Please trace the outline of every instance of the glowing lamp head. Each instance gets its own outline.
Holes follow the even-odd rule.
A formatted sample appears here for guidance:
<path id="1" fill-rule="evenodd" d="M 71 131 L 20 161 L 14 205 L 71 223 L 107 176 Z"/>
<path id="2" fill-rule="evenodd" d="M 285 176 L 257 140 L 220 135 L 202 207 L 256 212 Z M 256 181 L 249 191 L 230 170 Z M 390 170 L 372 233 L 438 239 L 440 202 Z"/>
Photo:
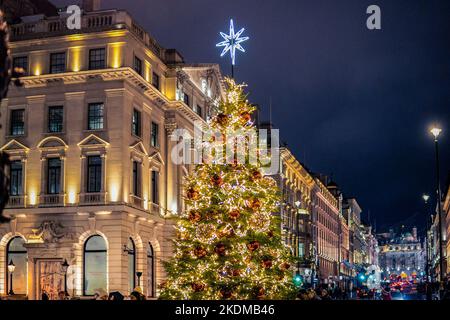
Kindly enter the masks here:
<path id="1" fill-rule="evenodd" d="M 15 267 L 16 267 L 13 262 L 11 259 L 8 265 L 8 270 L 11 274 L 12 273 L 15 271 Z"/>
<path id="2" fill-rule="evenodd" d="M 296 202 L 295 200 L 295 205 L 296 207 L 300 207 L 301 202 L 297 200 Z"/>
<path id="3" fill-rule="evenodd" d="M 301 286 L 303 282 L 303 278 L 300 274 L 296 274 L 293 279 L 294 284 L 297 286 Z"/>
<path id="4" fill-rule="evenodd" d="M 430 131 L 433 135 L 435 138 L 436 140 L 442 131 L 442 129 L 435 127 L 430 130 Z"/>
<path id="5" fill-rule="evenodd" d="M 63 273 L 66 273 L 69 267 L 69 265 L 66 259 L 65 259 L 63 263 L 61 265 L 61 269 Z"/>
<path id="6" fill-rule="evenodd" d="M 422 197 L 425 202 L 426 203 L 427 203 L 430 197 L 429 195 L 425 194 L 424 193 Z"/>

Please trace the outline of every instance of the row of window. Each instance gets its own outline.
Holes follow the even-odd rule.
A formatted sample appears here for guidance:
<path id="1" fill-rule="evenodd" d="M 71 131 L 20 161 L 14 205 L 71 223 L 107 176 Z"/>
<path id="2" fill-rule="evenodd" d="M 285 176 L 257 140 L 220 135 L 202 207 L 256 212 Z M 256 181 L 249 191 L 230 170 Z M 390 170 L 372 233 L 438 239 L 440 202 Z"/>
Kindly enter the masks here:
<path id="1" fill-rule="evenodd" d="M 98 193 L 102 191 L 103 166 L 101 156 L 87 156 L 86 181 L 86 193 Z M 61 194 L 61 187 L 62 163 L 60 158 L 47 158 L 46 178 L 47 176 L 46 183 L 47 183 L 46 190 L 47 194 Z M 23 195 L 23 164 L 21 160 L 11 161 L 10 170 L 10 194 L 13 196 L 19 196 Z M 132 168 L 132 194 L 137 197 L 141 197 L 142 195 L 141 187 L 142 183 L 142 179 L 141 164 L 136 161 L 133 161 Z M 151 171 L 151 199 L 152 203 L 159 204 L 159 171 Z"/>
<path id="2" fill-rule="evenodd" d="M 106 49 L 104 48 L 89 49 L 89 59 L 88 66 L 89 70 L 106 69 Z M 52 53 L 50 55 L 49 74 L 55 74 L 62 73 L 66 72 L 66 52 L 58 52 Z M 28 72 L 28 56 L 20 56 L 13 58 L 13 68 L 20 68 L 24 70 L 25 74 L 29 73 Z M 135 71 L 142 76 L 143 74 L 143 65 L 142 60 L 135 56 L 134 59 L 134 64 L 133 66 Z M 152 85 L 160 91 L 160 77 L 157 73 L 153 72 L 152 77 Z"/>
<path id="3" fill-rule="evenodd" d="M 105 119 L 104 104 L 102 103 L 88 103 L 87 128 L 89 130 L 103 130 L 104 128 Z M 64 129 L 64 113 L 63 106 L 51 106 L 48 108 L 47 125 L 47 131 L 50 133 L 61 133 Z M 10 135 L 13 136 L 25 135 L 25 109 L 16 109 L 11 110 L 10 121 Z M 132 132 L 135 136 L 142 137 L 142 119 L 141 112 L 135 109 L 134 108 L 132 119 Z M 150 143 L 152 147 L 159 148 L 159 125 L 153 121 L 151 124 L 151 132 Z"/>
<path id="4" fill-rule="evenodd" d="M 87 239 L 84 245 L 83 256 L 83 295 L 87 296 L 91 296 L 100 289 L 107 290 L 107 247 L 105 239 L 99 235 L 93 235 Z M 11 239 L 8 243 L 6 251 L 6 261 L 14 263 L 15 267 L 13 275 L 13 291 L 17 294 L 27 294 L 27 282 L 28 274 L 27 261 L 28 257 L 24 239 L 18 236 Z M 136 285 L 136 248 L 133 239 L 129 238 L 127 243 L 128 261 L 128 285 L 130 291 L 134 289 Z M 155 296 L 155 254 L 152 246 L 149 242 L 147 252 L 147 287 L 149 296 Z M 8 287 L 11 283 L 7 281 Z"/>

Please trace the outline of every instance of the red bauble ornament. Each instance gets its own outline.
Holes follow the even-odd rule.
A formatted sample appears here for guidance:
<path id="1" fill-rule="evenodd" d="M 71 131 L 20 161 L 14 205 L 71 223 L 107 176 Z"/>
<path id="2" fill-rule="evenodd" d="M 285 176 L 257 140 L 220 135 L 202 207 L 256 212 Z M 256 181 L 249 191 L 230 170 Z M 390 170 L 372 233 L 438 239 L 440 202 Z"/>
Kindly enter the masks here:
<path id="1" fill-rule="evenodd" d="M 193 290 L 193 291 L 198 292 L 200 292 L 204 290 L 205 289 L 205 285 L 201 283 L 193 283 L 191 286 Z"/>
<path id="2" fill-rule="evenodd" d="M 272 259 L 268 258 L 264 258 L 266 259 L 263 259 L 262 263 L 261 263 L 264 268 L 268 269 L 272 267 Z"/>
<path id="3" fill-rule="evenodd" d="M 262 177 L 262 175 L 260 171 L 258 170 L 254 170 L 253 172 L 252 170 L 251 176 L 251 180 L 254 181 L 260 180 Z"/>
<path id="4" fill-rule="evenodd" d="M 186 193 L 187 194 L 187 198 L 191 200 L 198 200 L 200 196 L 199 191 L 197 189 L 193 188 L 189 188 Z"/>
<path id="5" fill-rule="evenodd" d="M 257 289 L 257 297 L 258 299 L 262 299 L 265 298 L 265 289 L 261 287 Z"/>
<path id="6" fill-rule="evenodd" d="M 195 223 L 200 221 L 201 220 L 201 216 L 200 212 L 196 211 L 191 211 L 189 214 L 188 218 L 191 222 Z"/>
<path id="7" fill-rule="evenodd" d="M 214 252 L 220 256 L 224 256 L 226 252 L 226 246 L 222 243 L 218 243 L 215 247 L 214 251 L 216 251 Z"/>
<path id="8" fill-rule="evenodd" d="M 229 289 L 225 288 L 220 290 L 220 294 L 221 294 L 223 299 L 228 299 L 232 297 L 232 291 Z"/>
<path id="9" fill-rule="evenodd" d="M 290 264 L 285 262 L 286 263 L 282 263 L 280 266 L 280 269 L 283 270 L 288 270 L 290 268 Z"/>
<path id="10" fill-rule="evenodd" d="M 214 174 L 211 179 L 211 181 L 213 184 L 213 185 L 218 187 L 222 185 L 223 184 L 223 180 L 221 176 L 216 174 Z"/>
<path id="11" fill-rule="evenodd" d="M 232 271 L 232 275 L 233 277 L 237 277 L 240 276 L 241 272 L 239 269 L 233 269 Z"/>
<path id="12" fill-rule="evenodd" d="M 248 250 L 252 252 L 253 252 L 259 248 L 260 247 L 260 243 L 257 241 L 253 241 L 247 244 L 247 246 Z"/>
<path id="13" fill-rule="evenodd" d="M 240 211 L 236 209 L 231 211 L 230 210 L 229 215 L 228 213 L 230 219 L 236 221 L 238 218 L 239 220 L 240 215 Z"/>
<path id="14" fill-rule="evenodd" d="M 222 114 L 218 114 L 216 118 L 217 123 L 222 126 L 226 126 L 228 124 L 229 120 L 229 116 L 225 114 L 221 113 Z"/>
<path id="15" fill-rule="evenodd" d="M 271 230 L 267 232 L 267 236 L 270 238 L 272 238 L 274 236 L 274 232 Z"/>
<path id="16" fill-rule="evenodd" d="M 248 204 L 249 208 L 250 208 L 254 211 L 256 211 L 260 209 L 262 204 L 260 200 L 256 198 L 255 198 L 248 200 Z"/>
<path id="17" fill-rule="evenodd" d="M 206 256 L 207 252 L 206 251 L 203 247 L 196 247 L 194 250 L 194 255 L 198 258 L 200 259 Z"/>
<path id="18" fill-rule="evenodd" d="M 244 124 L 248 123 L 251 119 L 251 114 L 249 112 L 245 111 L 240 114 L 240 118 L 241 118 L 243 124 Z"/>

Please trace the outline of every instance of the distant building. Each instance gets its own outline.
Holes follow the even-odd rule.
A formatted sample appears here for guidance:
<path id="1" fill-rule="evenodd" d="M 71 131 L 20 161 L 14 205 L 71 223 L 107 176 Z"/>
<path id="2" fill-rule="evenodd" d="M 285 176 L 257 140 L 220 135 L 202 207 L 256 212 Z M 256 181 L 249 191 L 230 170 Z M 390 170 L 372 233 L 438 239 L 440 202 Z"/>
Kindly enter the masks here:
<path id="1" fill-rule="evenodd" d="M 417 235 L 417 228 L 412 228 L 411 232 L 407 232 L 403 226 L 400 231 L 396 233 L 394 229 L 390 229 L 388 233 L 382 233 L 377 235 L 380 248 L 379 261 L 382 272 L 382 278 L 386 280 L 398 279 L 398 277 L 405 279 L 419 278 L 425 276 L 425 251 L 421 241 Z"/>

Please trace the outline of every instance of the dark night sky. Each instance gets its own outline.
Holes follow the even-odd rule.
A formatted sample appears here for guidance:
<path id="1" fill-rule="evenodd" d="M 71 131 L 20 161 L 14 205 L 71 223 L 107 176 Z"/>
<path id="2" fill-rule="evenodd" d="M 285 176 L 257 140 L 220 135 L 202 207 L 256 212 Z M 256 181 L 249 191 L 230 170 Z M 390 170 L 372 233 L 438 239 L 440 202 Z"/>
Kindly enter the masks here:
<path id="1" fill-rule="evenodd" d="M 433 138 L 428 134 L 428 126 L 434 122 L 439 123 L 445 130 L 441 138 L 442 186 L 446 184 L 450 163 L 450 1 L 314 0 L 126 0 L 103 0 L 103 8 L 122 8 L 128 10 L 142 26 L 167 48 L 177 47 L 188 62 L 220 62 L 224 74 L 229 73 L 229 58 L 220 59 L 215 43 L 220 41 L 219 31 L 227 31 L 229 19 L 234 17 L 236 28 L 246 27 L 245 35 L 252 37 L 245 45 L 248 54 L 237 56 L 236 78 L 249 84 L 250 100 L 263 106 L 267 119 L 269 99 L 273 99 L 273 124 L 281 129 L 281 135 L 298 158 L 314 171 L 332 175 L 345 194 L 357 197 L 367 218 L 368 211 L 380 230 L 392 225 L 424 225 L 425 209 L 421 199 L 423 193 L 433 194 L 435 183 Z M 372 4 L 380 5 L 382 12 L 382 31 L 371 31 L 366 28 L 366 8 Z M 55 4 L 69 4 L 77 1 L 59 0 Z"/>

